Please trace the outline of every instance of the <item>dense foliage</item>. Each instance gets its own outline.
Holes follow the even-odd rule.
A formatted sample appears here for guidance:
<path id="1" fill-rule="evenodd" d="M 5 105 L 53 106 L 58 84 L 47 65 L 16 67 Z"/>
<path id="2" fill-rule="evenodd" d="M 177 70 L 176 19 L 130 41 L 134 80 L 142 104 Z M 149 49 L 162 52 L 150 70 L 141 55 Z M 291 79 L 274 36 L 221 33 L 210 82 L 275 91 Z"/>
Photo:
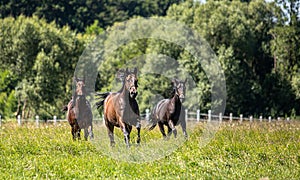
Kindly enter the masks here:
<path id="1" fill-rule="evenodd" d="M 0 112 L 8 117 L 13 116 L 15 111 L 15 115 L 22 114 L 22 118 L 26 118 L 34 116 L 38 114 L 42 117 L 52 117 L 54 113 L 58 114 L 66 98 L 70 98 L 65 94 L 71 93 L 71 86 L 72 69 L 74 69 L 79 56 L 83 50 L 83 41 L 78 40 L 75 33 L 71 31 L 68 27 L 58 28 L 54 23 L 48 24 L 43 20 L 38 19 L 37 17 L 29 18 L 20 15 L 17 19 L 11 18 L 5 18 L 0 21 L 1 27 L 1 61 L 1 69 L 0 73 L 2 78 L 1 83 L 1 93 L 8 94 L 6 98 L 0 99 L 5 104 L 1 108 Z M 12 99 L 9 94 L 14 94 Z"/>
<path id="2" fill-rule="evenodd" d="M 121 22 L 135 16 L 149 17 L 155 15 L 164 16 L 169 6 L 175 3 L 179 3 L 181 0 L 140 0 L 136 1 L 130 0 L 120 0 L 116 1 L 112 0 L 62 0 L 58 1 L 52 0 L 44 0 L 40 1 L 32 0 L 23 0 L 19 1 L 11 0 L 4 0 L 0 2 L 0 19 L 8 16 L 17 17 L 20 15 L 31 16 L 35 15 L 41 18 L 45 18 L 49 22 L 55 21 L 60 26 L 69 25 L 71 29 L 83 32 L 87 26 L 90 26 L 95 20 L 99 20 L 99 26 L 103 28 L 113 25 L 114 22 Z"/>
<path id="3" fill-rule="evenodd" d="M 184 23 L 191 28 L 195 29 L 210 45 L 216 54 L 225 73 L 227 97 L 226 104 L 226 112 L 241 113 L 245 115 L 253 115 L 292 116 L 300 113 L 300 47 L 299 43 L 300 35 L 299 3 L 294 0 L 284 1 L 278 0 L 268 3 L 263 0 L 251 1 L 216 1 L 208 0 L 204 3 L 189 1 L 182 2 L 178 1 L 100 1 L 41 1 L 33 3 L 29 1 L 14 1 L 6 0 L 0 2 L 0 28 L 0 115 L 5 118 L 10 118 L 20 114 L 24 119 L 39 114 L 43 119 L 56 115 L 62 115 L 59 110 L 70 98 L 72 89 L 71 84 L 76 64 L 84 49 L 95 36 L 103 33 L 103 29 L 111 31 L 120 27 L 118 22 L 130 19 L 135 19 L 139 16 L 148 17 L 154 15 L 164 16 Z M 126 60 L 141 57 L 146 54 L 160 54 L 165 55 L 152 61 L 159 62 L 165 61 L 166 56 L 176 59 L 179 67 L 186 67 L 196 83 L 195 100 L 202 112 L 208 110 L 211 106 L 211 85 L 201 65 L 184 49 L 166 41 L 151 39 L 141 39 L 129 43 L 121 47 L 107 58 L 104 66 L 100 67 L 101 73 L 97 79 L 96 90 L 103 91 L 111 90 L 117 69 L 125 64 Z M 156 92 L 166 97 L 169 84 L 160 77 L 149 76 L 140 78 L 140 84 L 138 100 L 142 111 L 152 107 L 151 103 L 153 99 L 149 91 Z M 156 68 L 154 63 L 139 61 L 149 68 Z"/>
<path id="4" fill-rule="evenodd" d="M 264 1 L 252 1 L 249 3 L 242 3 L 239 1 L 209 1 L 203 5 L 193 6 L 190 2 L 170 8 L 168 12 L 169 16 L 185 22 L 199 31 L 199 32 L 210 44 L 217 54 L 225 72 L 228 98 L 226 108 L 228 112 L 252 113 L 256 114 L 270 112 L 270 115 L 285 115 L 290 113 L 293 108 L 299 109 L 299 96 L 295 97 L 295 93 L 300 87 L 297 85 L 292 86 L 291 79 L 299 76 L 299 69 L 294 67 L 295 65 L 286 64 L 285 68 L 292 68 L 293 72 L 286 76 L 287 71 L 277 68 L 281 62 L 294 62 L 299 65 L 299 55 L 293 55 L 289 61 L 284 56 L 290 56 L 286 49 L 299 52 L 299 47 L 293 46 L 289 43 L 290 47 L 286 48 L 280 43 L 284 37 L 276 36 L 272 38 L 272 34 L 277 28 L 288 29 L 299 29 L 299 25 L 286 25 L 286 21 L 279 21 L 283 18 L 279 12 L 283 13 L 276 3 L 267 3 Z M 288 33 L 294 38 L 299 38 L 299 35 Z M 281 51 L 280 53 L 274 52 L 274 46 Z M 297 12 L 299 15 L 299 9 L 294 8 Z M 298 4 L 295 2 L 291 1 L 292 4 Z M 299 18 L 294 20 L 299 22 Z M 274 21 L 276 17 L 278 21 Z"/>

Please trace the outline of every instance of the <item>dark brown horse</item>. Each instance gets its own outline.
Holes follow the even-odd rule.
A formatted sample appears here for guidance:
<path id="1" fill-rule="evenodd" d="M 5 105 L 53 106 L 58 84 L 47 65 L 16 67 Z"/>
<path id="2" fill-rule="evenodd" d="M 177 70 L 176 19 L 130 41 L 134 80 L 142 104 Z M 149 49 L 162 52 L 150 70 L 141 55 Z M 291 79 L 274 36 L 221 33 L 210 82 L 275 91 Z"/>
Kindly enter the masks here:
<path id="1" fill-rule="evenodd" d="M 75 77 L 74 79 L 76 84 L 76 89 L 71 101 L 67 104 L 69 105 L 62 110 L 67 111 L 67 119 L 71 127 L 71 132 L 74 140 L 79 139 L 80 139 L 80 135 L 81 129 L 84 129 L 84 137 L 86 141 L 90 135 L 90 139 L 93 139 L 93 132 L 92 119 L 93 117 L 90 104 L 86 97 L 85 83 L 84 80 L 85 79 L 81 80 Z"/>
<path id="2" fill-rule="evenodd" d="M 175 127 L 175 126 L 179 124 L 181 125 L 184 136 L 187 137 L 186 127 L 186 123 L 184 117 L 184 110 L 182 104 L 183 99 L 184 101 L 185 95 L 185 86 L 186 80 L 183 82 L 176 79 L 174 79 L 173 81 L 172 79 L 173 87 L 173 92 L 172 96 L 168 99 L 164 99 L 158 102 L 156 106 L 153 109 L 151 114 L 152 124 L 150 128 L 148 129 L 150 130 L 154 129 L 158 122 L 159 128 L 164 138 L 168 137 L 165 135 L 164 125 L 167 126 L 168 130 L 168 136 L 170 136 L 173 132 L 175 139 L 177 135 L 177 131 Z"/>
<path id="3" fill-rule="evenodd" d="M 138 84 L 137 75 L 137 69 L 135 68 L 133 72 L 129 72 L 127 68 L 126 71 L 119 71 L 119 76 L 123 82 L 122 88 L 117 92 L 113 93 L 111 92 L 99 94 L 98 95 L 105 99 L 97 103 L 98 107 L 104 105 L 104 116 L 105 124 L 107 128 L 111 146 L 114 146 L 115 143 L 114 138 L 114 127 L 119 127 L 122 131 L 124 135 L 124 139 L 128 148 L 130 145 L 130 135 L 132 128 L 132 126 L 136 126 L 138 132 L 137 143 L 140 144 L 140 132 L 141 126 L 139 118 L 140 116 L 139 107 L 136 100 Z"/>

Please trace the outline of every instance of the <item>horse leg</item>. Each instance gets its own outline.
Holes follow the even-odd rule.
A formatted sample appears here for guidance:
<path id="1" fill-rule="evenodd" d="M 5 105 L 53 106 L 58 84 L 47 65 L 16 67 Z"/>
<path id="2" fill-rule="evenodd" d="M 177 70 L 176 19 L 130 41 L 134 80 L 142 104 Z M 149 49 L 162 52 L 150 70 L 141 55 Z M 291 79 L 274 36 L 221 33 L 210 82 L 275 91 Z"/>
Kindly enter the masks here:
<path id="1" fill-rule="evenodd" d="M 186 121 L 185 120 L 181 120 L 181 125 L 183 133 L 185 138 L 188 138 L 188 135 L 186 131 Z"/>
<path id="2" fill-rule="evenodd" d="M 115 146 L 114 135 L 114 125 L 110 124 L 112 123 L 106 122 L 107 129 L 109 138 L 110 138 L 110 143 L 111 147 L 114 147 Z"/>
<path id="3" fill-rule="evenodd" d="M 76 122 L 75 126 L 74 131 L 75 129 L 75 137 L 79 138 L 78 139 L 78 140 L 82 139 L 80 138 L 80 134 L 81 130 L 78 124 Z"/>
<path id="4" fill-rule="evenodd" d="M 130 135 L 132 128 L 132 126 L 127 124 L 125 125 L 126 129 L 127 133 L 128 131 L 128 136 L 127 136 L 129 147 L 130 145 Z M 126 138 L 125 141 L 126 142 Z M 127 144 L 128 143 L 126 143 L 126 144 Z"/>
<path id="5" fill-rule="evenodd" d="M 125 124 L 122 126 L 119 127 L 122 129 L 124 135 L 124 139 L 127 147 L 129 148 L 130 147 L 129 134 L 128 129 L 127 131 L 128 127 L 127 129 Z"/>
<path id="6" fill-rule="evenodd" d="M 88 129 L 89 134 L 90 138 L 91 141 L 94 137 L 93 131 L 93 127 L 92 124 L 91 124 Z"/>
<path id="7" fill-rule="evenodd" d="M 88 127 L 84 128 L 84 138 L 87 142 L 89 134 L 88 129 Z"/>
<path id="8" fill-rule="evenodd" d="M 168 123 L 169 127 L 171 128 L 174 135 L 174 137 L 175 139 L 177 135 L 177 131 L 174 125 L 172 120 L 169 120 Z"/>
<path id="9" fill-rule="evenodd" d="M 71 126 L 71 133 L 74 141 L 76 138 L 75 126 L 73 126 L 75 125 Z"/>
<path id="10" fill-rule="evenodd" d="M 140 144 L 140 137 L 141 123 L 139 122 L 138 121 L 136 126 L 137 130 L 137 136 L 138 134 L 137 140 L 137 144 Z"/>
<path id="11" fill-rule="evenodd" d="M 76 133 L 77 135 L 78 140 L 81 140 L 80 134 L 81 130 L 82 129 L 78 128 Z"/>
<path id="12" fill-rule="evenodd" d="M 158 122 L 159 127 L 160 131 L 162 134 L 164 139 L 166 139 L 166 134 L 165 133 L 164 126 L 162 125 L 164 125 L 162 122 Z"/>
<path id="13" fill-rule="evenodd" d="M 84 130 L 84 136 L 85 140 L 88 140 L 89 135 L 90 136 L 90 140 L 94 139 L 93 138 L 92 124 L 91 126 L 85 127 Z"/>
<path id="14" fill-rule="evenodd" d="M 170 137 L 172 133 L 172 130 L 169 125 L 167 125 L 168 131 L 168 137 Z"/>

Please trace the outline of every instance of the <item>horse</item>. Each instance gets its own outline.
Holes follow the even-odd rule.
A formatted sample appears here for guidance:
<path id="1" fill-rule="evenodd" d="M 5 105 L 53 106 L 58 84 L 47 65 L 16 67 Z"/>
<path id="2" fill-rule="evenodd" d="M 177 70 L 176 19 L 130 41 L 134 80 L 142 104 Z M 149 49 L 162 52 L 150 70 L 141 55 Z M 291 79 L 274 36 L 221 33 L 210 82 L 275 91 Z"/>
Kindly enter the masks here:
<path id="1" fill-rule="evenodd" d="M 71 135 L 72 133 L 73 140 L 80 139 L 80 135 L 81 129 L 84 129 L 84 136 L 85 140 L 87 140 L 89 136 L 91 140 L 94 137 L 93 132 L 93 128 L 92 121 L 93 117 L 91 107 L 89 102 L 86 98 L 85 81 L 84 79 L 80 79 L 76 77 L 74 79 L 76 86 L 75 92 L 67 106 L 63 107 L 63 111 L 67 111 L 67 119 L 71 127 Z"/>
<path id="2" fill-rule="evenodd" d="M 173 87 L 173 92 L 170 98 L 161 100 L 156 104 L 152 110 L 150 118 L 151 118 L 152 122 L 148 130 L 151 130 L 155 128 L 157 124 L 158 124 L 160 131 L 163 136 L 164 139 L 168 138 L 167 137 L 164 129 L 164 125 L 167 126 L 168 130 L 168 137 L 170 137 L 172 133 L 173 132 L 175 139 L 177 135 L 177 131 L 175 127 L 175 126 L 179 124 L 180 124 L 184 135 L 187 139 L 186 124 L 184 117 L 184 109 L 182 103 L 185 97 L 186 79 L 184 82 L 177 79 L 173 79 L 172 81 Z"/>
<path id="3" fill-rule="evenodd" d="M 98 108 L 102 106 L 104 107 L 104 118 L 110 140 L 110 144 L 112 147 L 115 145 L 114 136 L 114 127 L 119 127 L 122 131 L 124 135 L 124 139 L 127 147 L 130 147 L 130 135 L 132 128 L 132 126 L 136 126 L 137 132 L 137 144 L 140 144 L 140 132 L 141 128 L 140 117 L 140 113 L 138 104 L 136 100 L 138 84 L 137 74 L 137 70 L 135 67 L 133 72 L 130 72 L 127 67 L 125 72 L 124 70 L 119 70 L 119 77 L 122 81 L 122 88 L 118 92 L 114 92 L 98 93 L 97 95 L 105 99 L 97 103 Z"/>

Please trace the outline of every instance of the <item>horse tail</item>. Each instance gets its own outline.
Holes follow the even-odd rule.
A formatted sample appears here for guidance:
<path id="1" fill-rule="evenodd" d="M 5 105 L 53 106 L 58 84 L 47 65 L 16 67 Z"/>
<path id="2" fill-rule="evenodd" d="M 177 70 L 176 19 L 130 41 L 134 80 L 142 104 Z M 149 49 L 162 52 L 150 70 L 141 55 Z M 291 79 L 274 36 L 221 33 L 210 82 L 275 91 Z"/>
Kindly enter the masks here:
<path id="1" fill-rule="evenodd" d="M 156 126 L 157 124 L 157 120 L 155 119 L 153 114 L 151 114 L 149 121 L 148 128 L 149 126 L 148 131 L 149 131 L 153 130 Z"/>
<path id="2" fill-rule="evenodd" d="M 157 123 L 158 122 L 153 122 L 152 125 L 147 129 L 150 131 L 154 129 L 156 127 Z"/>
<path id="3" fill-rule="evenodd" d="M 101 98 L 105 98 L 104 99 L 109 95 L 110 95 L 111 92 L 99 93 L 97 91 L 96 96 L 97 96 Z"/>
<path id="4" fill-rule="evenodd" d="M 98 102 L 96 102 L 96 107 L 99 108 L 104 105 L 104 102 L 105 100 L 105 99 Z"/>
<path id="5" fill-rule="evenodd" d="M 102 99 L 103 100 L 101 100 L 97 102 L 96 103 L 97 108 L 99 108 L 104 105 L 104 102 L 107 96 L 108 97 L 110 94 L 110 92 L 106 92 L 104 93 L 96 93 L 96 97 L 97 96 Z"/>

